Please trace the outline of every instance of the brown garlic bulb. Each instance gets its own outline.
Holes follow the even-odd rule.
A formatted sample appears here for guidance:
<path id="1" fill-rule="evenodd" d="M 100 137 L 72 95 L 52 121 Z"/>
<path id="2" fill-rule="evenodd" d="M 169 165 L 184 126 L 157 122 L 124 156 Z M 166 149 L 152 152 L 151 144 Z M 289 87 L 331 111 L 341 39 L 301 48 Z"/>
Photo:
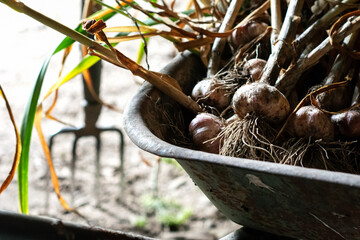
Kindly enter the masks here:
<path id="1" fill-rule="evenodd" d="M 227 107 L 228 107 L 231 101 L 231 97 L 227 92 L 227 91 L 219 82 L 214 79 L 210 78 L 212 79 L 205 79 L 200 81 L 195 85 L 191 94 L 191 97 L 196 101 L 201 104 L 203 104 L 214 107 L 220 111 L 221 111 Z"/>
<path id="2" fill-rule="evenodd" d="M 224 126 L 222 120 L 218 117 L 212 114 L 206 113 L 200 113 L 190 122 L 189 127 L 189 132 L 194 144 L 200 150 L 211 153 L 219 153 L 220 145 L 220 139 L 216 138 Z"/>
<path id="3" fill-rule="evenodd" d="M 265 67 L 266 63 L 266 61 L 262 59 L 256 58 L 255 59 L 251 59 L 245 62 L 243 66 L 243 70 L 250 75 L 253 81 L 257 81 L 260 80 L 263 69 Z"/>
<path id="4" fill-rule="evenodd" d="M 316 139 L 321 139 L 325 140 L 330 141 L 334 139 L 334 125 L 331 121 L 330 116 L 317 108 L 311 105 L 309 106 L 303 106 L 292 116 L 291 121 L 288 127 L 289 132 L 293 133 L 297 137 L 312 137 Z"/>
<path id="5" fill-rule="evenodd" d="M 266 23 L 254 20 L 252 20 L 246 23 L 247 24 L 242 25 L 234 30 L 231 36 L 231 43 L 234 48 L 238 48 L 239 46 L 247 43 L 252 40 L 256 37 L 265 32 L 268 26 Z"/>
<path id="6" fill-rule="evenodd" d="M 289 103 L 285 96 L 279 91 L 274 87 L 265 83 L 255 82 L 250 84 L 246 84 L 240 87 L 235 93 L 233 97 L 232 103 L 232 107 L 234 111 L 239 117 L 243 118 L 249 113 L 254 113 L 258 116 L 272 123 L 280 123 L 289 115 L 290 107 Z"/>
<path id="7" fill-rule="evenodd" d="M 336 127 L 341 135 L 347 137 L 354 139 L 359 139 L 360 137 L 360 110 L 351 110 L 338 114 L 332 116 L 331 119 L 335 124 Z"/>

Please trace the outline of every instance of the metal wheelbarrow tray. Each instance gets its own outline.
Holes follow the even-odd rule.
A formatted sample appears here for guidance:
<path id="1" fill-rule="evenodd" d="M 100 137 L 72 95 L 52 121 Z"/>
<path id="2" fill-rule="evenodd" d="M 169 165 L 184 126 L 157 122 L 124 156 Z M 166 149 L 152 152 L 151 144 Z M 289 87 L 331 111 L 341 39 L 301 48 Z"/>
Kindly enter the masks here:
<path id="1" fill-rule="evenodd" d="M 358 175 L 278 164 L 267 162 L 229 157 L 212 154 L 177 146 L 170 142 L 180 136 L 168 130 L 166 121 L 158 111 L 159 105 L 163 105 L 163 109 L 168 109 L 175 117 L 177 113 L 183 115 L 188 122 L 190 113 L 180 107 L 149 84 L 144 84 L 128 105 L 124 117 L 126 133 L 139 148 L 159 156 L 175 158 L 202 191 L 219 210 L 227 217 L 237 223 L 247 227 L 283 236 L 306 239 L 360 239 L 360 176 Z M 188 53 L 181 53 L 161 71 L 177 79 L 187 95 L 193 86 L 205 73 L 204 67 L 197 57 Z M 177 121 L 176 117 L 171 119 Z"/>
<path id="2" fill-rule="evenodd" d="M 156 239 L 130 233 L 105 229 L 99 227 L 82 225 L 64 221 L 55 218 L 34 216 L 4 211 L 0 210 L 0 239 L 5 240 L 80 240 L 84 239 L 89 240 L 144 240 L 154 240 Z"/>

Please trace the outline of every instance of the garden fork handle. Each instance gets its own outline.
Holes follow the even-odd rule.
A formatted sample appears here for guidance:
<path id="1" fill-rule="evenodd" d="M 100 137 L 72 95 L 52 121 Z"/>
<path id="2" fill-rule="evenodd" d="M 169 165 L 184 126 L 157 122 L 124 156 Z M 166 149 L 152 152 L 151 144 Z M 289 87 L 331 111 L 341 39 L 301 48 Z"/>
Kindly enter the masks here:
<path id="1" fill-rule="evenodd" d="M 83 82 L 84 104 L 85 124 L 85 128 L 91 128 L 96 129 L 96 123 L 100 114 L 102 106 L 99 102 L 95 97 L 99 96 L 100 90 L 101 72 L 102 64 L 101 60 L 88 69 L 92 87 L 96 95 L 94 96 L 89 89 L 83 77 Z M 93 13 L 101 9 L 100 5 L 95 3 L 90 0 L 82 0 L 82 7 L 83 5 L 82 14 L 82 18 L 84 19 Z M 86 48 L 83 46 L 82 52 L 83 58 L 87 53 Z M 88 37 L 93 37 L 92 35 Z"/>
<path id="2" fill-rule="evenodd" d="M 83 83 L 84 103 L 85 125 L 85 127 L 91 127 L 89 128 L 95 127 L 97 121 L 101 111 L 102 107 L 102 106 L 98 101 L 92 94 L 89 89 L 84 79 L 83 78 Z M 88 69 L 91 77 L 91 81 L 94 91 L 95 92 L 97 96 L 99 96 L 100 90 L 101 74 L 102 62 L 100 61 Z"/>

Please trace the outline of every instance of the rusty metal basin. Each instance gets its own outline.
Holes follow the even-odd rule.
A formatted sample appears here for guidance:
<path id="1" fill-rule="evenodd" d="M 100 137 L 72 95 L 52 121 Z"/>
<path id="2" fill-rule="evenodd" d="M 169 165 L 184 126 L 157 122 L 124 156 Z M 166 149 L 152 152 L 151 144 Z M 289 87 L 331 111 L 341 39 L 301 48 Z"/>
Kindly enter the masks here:
<path id="1" fill-rule="evenodd" d="M 360 176 L 351 174 L 291 166 L 253 160 L 236 158 L 217 155 L 194 150 L 176 145 L 182 135 L 181 131 L 186 132 L 186 123 L 191 118 L 191 114 L 174 103 L 149 84 L 144 84 L 128 105 L 124 115 L 125 129 L 128 135 L 135 144 L 144 150 L 159 156 L 175 158 L 185 170 L 194 182 L 216 207 L 227 217 L 237 223 L 247 227 L 283 236 L 305 239 L 360 239 Z M 164 68 L 162 72 L 169 74 L 179 81 L 187 95 L 197 80 L 201 79 L 205 71 L 204 67 L 196 56 L 183 52 Z M 184 126 L 178 126 L 179 132 L 169 129 L 169 125 L 176 124 L 179 115 L 184 116 Z M 168 110 L 171 117 L 164 117 L 160 112 L 164 109 Z"/>

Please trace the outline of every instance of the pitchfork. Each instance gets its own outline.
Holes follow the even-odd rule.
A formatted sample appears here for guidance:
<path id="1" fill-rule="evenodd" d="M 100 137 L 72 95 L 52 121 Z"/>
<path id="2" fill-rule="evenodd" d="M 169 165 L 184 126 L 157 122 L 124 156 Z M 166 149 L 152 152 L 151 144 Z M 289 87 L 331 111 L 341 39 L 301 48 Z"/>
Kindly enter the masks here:
<path id="1" fill-rule="evenodd" d="M 98 100 L 91 93 L 83 77 L 83 82 L 84 98 L 85 102 L 84 107 L 85 119 L 85 123 L 83 127 L 75 128 L 64 128 L 52 135 L 49 140 L 49 148 L 51 152 L 55 137 L 61 134 L 74 134 L 75 138 L 72 145 L 72 155 L 70 167 L 71 169 L 71 182 L 70 186 L 71 194 L 71 203 L 74 204 L 75 177 L 76 161 L 77 160 L 76 156 L 77 142 L 82 137 L 95 137 L 96 141 L 95 182 L 96 206 L 100 206 L 100 167 L 100 159 L 101 141 L 100 134 L 103 132 L 115 132 L 119 134 L 120 140 L 119 144 L 120 158 L 120 166 L 119 166 L 121 190 L 123 190 L 124 184 L 124 173 L 123 169 L 124 161 L 124 140 L 122 131 L 120 129 L 112 127 L 97 127 L 96 123 L 99 117 L 102 107 Z M 89 73 L 94 90 L 97 96 L 99 96 L 100 90 L 101 71 L 102 65 L 101 61 L 99 61 L 89 69 Z M 90 15 L 90 14 L 99 10 L 100 6 L 88 0 L 83 0 L 82 3 L 83 8 L 82 13 L 82 19 Z M 49 201 L 49 195 L 47 191 L 45 204 L 45 208 L 48 209 Z M 47 173 L 47 187 L 49 182 L 49 176 Z"/>
<path id="2" fill-rule="evenodd" d="M 76 162 L 77 158 L 76 156 L 77 142 L 82 137 L 95 137 L 96 141 L 96 158 L 95 165 L 96 169 L 95 174 L 95 183 L 96 205 L 100 206 L 100 191 L 99 193 L 100 185 L 100 161 L 101 141 L 100 134 L 103 132 L 110 132 L 112 131 L 118 133 L 120 138 L 119 148 L 120 154 L 120 164 L 119 169 L 120 173 L 121 189 L 123 186 L 123 181 L 124 175 L 123 171 L 124 157 L 124 140 L 122 131 L 120 129 L 113 127 L 97 127 L 96 123 L 100 114 L 102 106 L 91 94 L 84 80 L 83 79 L 84 98 L 85 102 L 84 107 L 85 119 L 85 123 L 83 127 L 75 128 L 64 128 L 49 137 L 49 148 L 51 153 L 55 137 L 61 134 L 74 134 L 75 138 L 72 145 L 72 155 L 70 167 L 71 169 L 71 182 L 70 186 L 71 192 L 71 202 L 74 203 L 75 177 Z M 101 63 L 100 61 L 89 69 L 92 82 L 95 92 L 99 95 L 100 89 L 101 67 Z M 48 207 L 49 197 L 47 192 L 46 201 L 46 210 Z M 47 184 L 48 185 L 49 180 L 48 176 Z"/>

